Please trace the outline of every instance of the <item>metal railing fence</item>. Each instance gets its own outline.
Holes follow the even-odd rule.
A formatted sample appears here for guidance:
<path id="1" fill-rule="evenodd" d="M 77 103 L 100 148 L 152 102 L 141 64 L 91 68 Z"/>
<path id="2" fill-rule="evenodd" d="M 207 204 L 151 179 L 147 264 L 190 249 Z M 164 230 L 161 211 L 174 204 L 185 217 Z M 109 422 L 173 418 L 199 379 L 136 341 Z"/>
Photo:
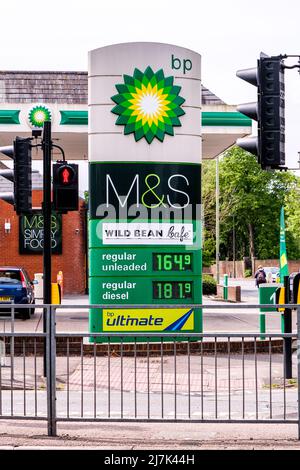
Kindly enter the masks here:
<path id="1" fill-rule="evenodd" d="M 0 419 L 47 420 L 49 436 L 57 435 L 57 422 L 75 421 L 122 422 L 265 423 L 297 425 L 300 439 L 300 389 L 299 385 L 300 369 L 300 305 L 288 306 L 297 309 L 297 331 L 290 333 L 265 332 L 262 340 L 260 332 L 184 333 L 99 333 L 56 331 L 57 310 L 87 309 L 104 307 L 97 305 L 35 305 L 46 310 L 46 332 L 18 332 L 15 327 L 15 305 L 10 305 L 10 331 L 0 331 L 0 339 L 4 344 L 7 355 L 0 368 Z M 286 377 L 284 340 L 292 337 L 296 353 L 292 379 Z M 184 305 L 183 308 L 199 307 L 205 309 L 234 310 L 241 306 L 235 305 Z M 152 306 L 105 306 L 105 308 L 174 308 L 174 305 Z M 266 307 L 261 305 L 242 305 L 243 309 Z M 43 373 L 44 359 L 46 360 L 46 378 Z"/>

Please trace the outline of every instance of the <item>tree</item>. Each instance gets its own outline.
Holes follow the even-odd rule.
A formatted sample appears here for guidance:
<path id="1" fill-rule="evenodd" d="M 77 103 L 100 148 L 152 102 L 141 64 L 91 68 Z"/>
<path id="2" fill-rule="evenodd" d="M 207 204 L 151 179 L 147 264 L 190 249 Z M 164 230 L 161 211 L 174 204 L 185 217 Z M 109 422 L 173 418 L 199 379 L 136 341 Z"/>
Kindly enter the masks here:
<path id="1" fill-rule="evenodd" d="M 299 179 L 290 172 L 267 171 L 262 170 L 255 157 L 239 148 L 235 147 L 228 151 L 220 158 L 219 171 L 220 197 L 220 253 L 223 258 L 227 257 L 232 258 L 232 245 L 233 229 L 235 230 L 236 248 L 236 259 L 244 256 L 257 257 L 262 259 L 279 258 L 279 225 L 280 209 L 282 205 L 290 205 L 294 199 L 295 193 L 299 187 Z M 215 238 L 215 162 L 204 163 L 203 176 L 203 195 L 205 231 L 211 247 L 211 238 Z M 291 228 L 287 238 L 288 253 L 291 258 L 300 256 L 300 244 Z M 287 219 L 287 227 L 294 227 L 300 219 L 295 216 L 295 220 L 291 217 L 291 224 Z M 207 247 L 204 239 L 204 254 Z"/>
<path id="2" fill-rule="evenodd" d="M 203 241 L 203 266 L 210 266 L 215 258 L 215 238 L 216 234 L 215 227 L 216 214 L 215 185 L 215 161 L 204 161 L 202 169 L 202 202 L 204 210 L 203 212 L 204 216 Z"/>
<path id="3" fill-rule="evenodd" d="M 287 217 L 286 231 L 293 236 L 300 246 L 300 178 L 298 178 L 296 186 L 290 192 L 286 194 L 285 203 L 285 213 Z"/>

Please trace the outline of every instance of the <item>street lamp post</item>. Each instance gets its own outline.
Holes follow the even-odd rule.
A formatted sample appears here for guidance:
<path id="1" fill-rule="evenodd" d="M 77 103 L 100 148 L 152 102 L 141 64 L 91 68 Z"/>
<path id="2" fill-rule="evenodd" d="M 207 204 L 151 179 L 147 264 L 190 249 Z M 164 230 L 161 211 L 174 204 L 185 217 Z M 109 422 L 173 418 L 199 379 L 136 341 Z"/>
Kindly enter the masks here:
<path id="1" fill-rule="evenodd" d="M 233 277 L 236 278 L 236 249 L 235 226 L 235 217 L 233 214 Z"/>

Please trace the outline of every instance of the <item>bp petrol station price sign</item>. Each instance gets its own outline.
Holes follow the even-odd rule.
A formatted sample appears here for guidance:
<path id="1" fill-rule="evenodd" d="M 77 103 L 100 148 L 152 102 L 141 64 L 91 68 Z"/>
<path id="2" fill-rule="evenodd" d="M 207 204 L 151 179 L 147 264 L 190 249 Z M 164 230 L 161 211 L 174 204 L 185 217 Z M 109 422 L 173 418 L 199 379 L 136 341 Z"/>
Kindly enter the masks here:
<path id="1" fill-rule="evenodd" d="M 153 253 L 152 257 L 153 259 L 153 270 L 161 272 L 162 271 L 171 272 L 176 271 L 183 272 L 188 271 L 192 271 L 192 264 L 193 258 L 192 254 L 178 253 Z"/>
<path id="2" fill-rule="evenodd" d="M 89 273 L 90 303 L 109 306 L 101 309 L 92 309 L 90 313 L 90 332 L 200 332 L 202 328 L 201 310 L 183 306 L 197 304 L 202 302 L 201 223 L 201 112 L 200 56 L 189 50 L 165 44 L 149 43 L 131 43 L 102 48 L 89 52 L 89 104 L 90 108 L 89 131 L 90 212 L 89 231 Z M 144 307 L 135 309 L 117 307 L 136 304 Z M 173 309 L 163 308 L 167 304 L 175 304 Z M 162 308 L 150 308 L 153 304 Z"/>

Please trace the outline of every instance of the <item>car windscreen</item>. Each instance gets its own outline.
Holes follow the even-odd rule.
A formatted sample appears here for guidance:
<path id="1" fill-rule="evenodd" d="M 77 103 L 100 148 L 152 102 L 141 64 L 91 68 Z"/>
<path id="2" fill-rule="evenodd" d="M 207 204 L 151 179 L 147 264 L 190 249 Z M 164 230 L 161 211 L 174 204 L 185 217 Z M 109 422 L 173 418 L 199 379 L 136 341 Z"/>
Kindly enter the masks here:
<path id="1" fill-rule="evenodd" d="M 0 284 L 21 284 L 21 278 L 20 271 L 8 270 L 0 270 Z"/>

